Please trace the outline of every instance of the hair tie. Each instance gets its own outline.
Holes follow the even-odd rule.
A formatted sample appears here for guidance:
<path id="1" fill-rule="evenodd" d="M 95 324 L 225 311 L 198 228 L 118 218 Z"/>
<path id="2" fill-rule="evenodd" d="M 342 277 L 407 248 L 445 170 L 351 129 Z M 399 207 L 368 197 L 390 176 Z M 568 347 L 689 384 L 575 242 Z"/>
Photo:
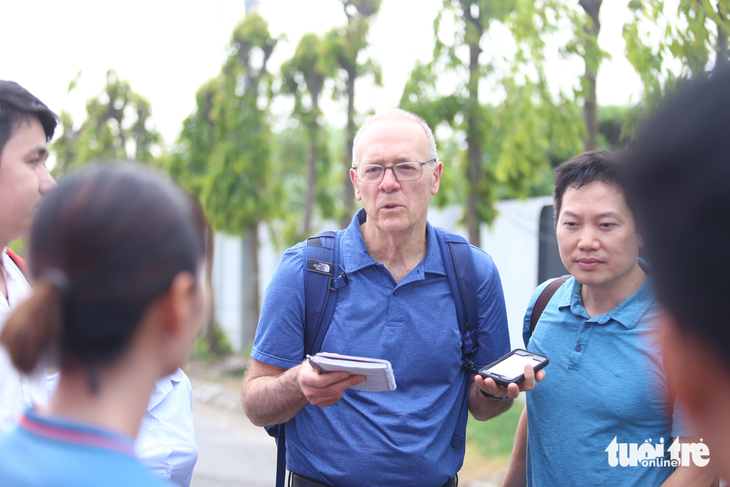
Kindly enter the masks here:
<path id="1" fill-rule="evenodd" d="M 60 292 L 63 297 L 67 297 L 70 292 L 70 286 L 69 281 L 64 272 L 56 268 L 54 268 L 49 270 L 44 274 L 44 278 L 50 283 Z"/>

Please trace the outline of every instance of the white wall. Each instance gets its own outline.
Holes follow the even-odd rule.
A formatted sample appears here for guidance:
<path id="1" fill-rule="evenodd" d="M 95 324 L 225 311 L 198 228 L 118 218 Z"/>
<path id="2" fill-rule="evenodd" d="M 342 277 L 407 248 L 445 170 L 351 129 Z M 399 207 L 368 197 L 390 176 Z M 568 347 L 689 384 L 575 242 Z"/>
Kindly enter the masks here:
<path id="1" fill-rule="evenodd" d="M 522 329 L 525 311 L 531 295 L 538 284 L 539 218 L 543 206 L 552 204 L 552 197 L 543 197 L 524 200 L 509 200 L 498 202 L 496 206 L 499 214 L 491 228 L 483 226 L 481 233 L 481 247 L 491 255 L 499 269 L 505 296 L 512 348 L 523 348 Z"/>
<path id="2" fill-rule="evenodd" d="M 484 224 L 481 230 L 482 248 L 491 255 L 499 269 L 505 296 L 512 348 L 522 347 L 522 323 L 526 306 L 531 295 L 537 285 L 539 217 L 543 206 L 553 203 L 550 197 L 500 201 L 495 205 L 499 215 L 490 229 Z M 248 346 L 241 337 L 254 324 L 242 323 L 242 310 L 241 299 L 243 295 L 241 272 L 241 238 L 216 234 L 213 271 L 213 291 L 215 295 L 215 310 L 217 319 L 230 341 L 236 353 L 242 353 Z M 261 301 L 277 264 L 285 249 L 276 248 L 272 245 L 268 225 L 261 224 L 259 230 L 260 243 L 259 254 L 259 282 Z M 442 209 L 432 207 L 429 211 L 429 220 L 432 224 L 467 237 L 466 229 L 458 223 L 462 218 L 462 210 L 459 206 Z M 313 234 L 326 228 L 336 228 L 335 223 L 329 222 L 320 226 Z"/>
<path id="3" fill-rule="evenodd" d="M 233 236 L 217 233 L 215 237 L 213 265 L 212 272 L 212 284 L 214 300 L 214 310 L 215 318 L 228 338 L 235 352 L 241 353 L 242 346 L 240 338 L 241 334 L 241 319 L 242 313 L 241 296 L 243 296 L 241 271 L 242 267 L 242 254 L 240 237 Z"/>

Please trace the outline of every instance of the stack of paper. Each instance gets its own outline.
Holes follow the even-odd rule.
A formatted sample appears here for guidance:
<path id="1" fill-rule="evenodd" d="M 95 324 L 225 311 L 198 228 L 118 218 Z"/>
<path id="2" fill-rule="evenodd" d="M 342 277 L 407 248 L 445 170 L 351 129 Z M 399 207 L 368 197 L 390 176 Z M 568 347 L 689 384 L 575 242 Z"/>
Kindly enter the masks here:
<path id="1" fill-rule="evenodd" d="M 367 380 L 350 388 L 356 390 L 372 392 L 385 391 L 391 391 L 396 389 L 395 377 L 390 362 L 386 360 L 375 359 L 342 355 L 324 352 L 311 357 L 312 367 L 317 367 L 324 373 L 338 371 L 346 371 L 353 375 L 363 375 L 367 376 Z"/>

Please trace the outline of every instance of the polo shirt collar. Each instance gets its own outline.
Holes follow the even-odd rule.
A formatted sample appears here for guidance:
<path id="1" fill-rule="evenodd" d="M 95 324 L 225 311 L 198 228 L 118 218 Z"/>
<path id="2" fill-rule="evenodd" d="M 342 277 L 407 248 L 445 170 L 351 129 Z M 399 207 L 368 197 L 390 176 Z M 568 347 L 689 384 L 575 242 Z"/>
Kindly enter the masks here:
<path id="1" fill-rule="evenodd" d="M 650 268 L 647 262 L 640 258 L 638 263 L 642 269 L 647 274 L 647 278 L 637 291 L 631 296 L 608 313 L 597 316 L 591 319 L 591 321 L 599 324 L 604 324 L 613 319 L 621 324 L 627 329 L 631 329 L 635 327 L 638 322 L 655 300 L 655 296 L 652 280 L 650 276 Z M 581 284 L 575 278 L 571 278 L 569 282 L 572 282 L 572 289 L 564 294 L 561 299 L 559 304 L 559 308 L 569 307 L 572 313 L 578 316 L 588 317 L 582 302 L 581 293 Z"/>
<path id="2" fill-rule="evenodd" d="M 41 416 L 31 406 L 19 419 L 19 426 L 29 432 L 33 434 L 58 441 L 79 445 L 105 449 L 119 452 L 131 456 L 135 456 L 132 439 L 118 432 L 76 422 L 71 420 L 47 416 Z"/>
<path id="3" fill-rule="evenodd" d="M 361 226 L 367 219 L 367 215 L 363 207 L 354 216 L 350 225 L 344 231 L 341 236 L 340 247 L 340 253 L 343 258 L 341 266 L 348 275 L 369 266 L 379 264 L 369 254 L 361 232 Z M 424 272 L 446 275 L 445 269 L 436 237 L 435 228 L 427 221 L 426 231 L 428 235 L 426 257 L 417 265 L 424 271 L 419 274 L 423 276 Z"/>
<path id="4" fill-rule="evenodd" d="M 18 281 L 17 272 L 14 270 L 20 271 L 16 264 L 11 258 L 7 252 L 4 248 L 2 251 L 2 264 L 6 280 L 9 280 L 15 283 Z"/>

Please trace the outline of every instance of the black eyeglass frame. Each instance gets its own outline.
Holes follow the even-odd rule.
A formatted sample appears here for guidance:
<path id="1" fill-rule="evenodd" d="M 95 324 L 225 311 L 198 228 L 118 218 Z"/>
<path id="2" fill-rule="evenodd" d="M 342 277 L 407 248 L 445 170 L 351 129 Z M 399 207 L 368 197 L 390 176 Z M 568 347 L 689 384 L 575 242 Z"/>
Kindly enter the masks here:
<path id="1" fill-rule="evenodd" d="M 385 166 L 377 164 L 369 164 L 358 166 L 353 166 L 350 168 L 355 170 L 355 174 L 358 181 L 364 184 L 376 184 L 382 182 L 386 172 L 389 168 L 393 173 L 393 175 L 398 182 L 405 182 L 419 180 L 423 173 L 423 166 L 432 162 L 437 162 L 438 158 L 433 158 L 424 162 L 406 161 L 389 166 Z M 416 178 L 404 180 L 399 179 L 395 171 L 396 167 L 403 164 L 418 164 L 421 170 L 419 174 Z M 359 176 L 357 169 L 360 167 L 366 167 L 369 166 L 379 166 L 383 168 L 382 177 L 376 181 L 363 181 Z"/>

